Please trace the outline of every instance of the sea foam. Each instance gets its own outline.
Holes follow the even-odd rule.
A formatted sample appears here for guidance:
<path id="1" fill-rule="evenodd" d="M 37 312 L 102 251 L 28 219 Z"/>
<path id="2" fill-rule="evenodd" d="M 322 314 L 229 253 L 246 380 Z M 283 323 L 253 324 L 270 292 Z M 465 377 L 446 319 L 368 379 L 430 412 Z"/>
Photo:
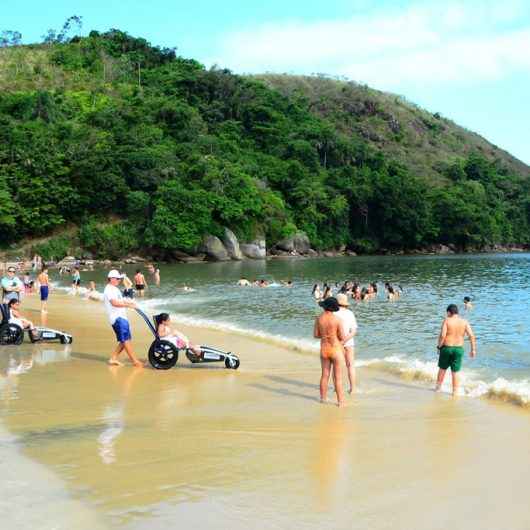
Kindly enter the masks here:
<path id="1" fill-rule="evenodd" d="M 504 378 L 498 378 L 489 382 L 480 379 L 475 372 L 463 370 L 461 374 L 461 388 L 464 396 L 475 398 L 486 398 L 502 400 L 523 407 L 530 407 L 530 380 L 508 380 Z M 277 335 L 249 328 L 245 328 L 231 323 L 197 317 L 191 317 L 178 313 L 172 313 L 172 319 L 181 324 L 236 334 L 271 344 L 301 353 L 318 353 L 319 345 L 317 340 L 299 339 Z M 360 359 L 355 360 L 355 366 L 359 368 L 363 367 L 388 373 L 409 381 L 416 381 L 434 386 L 438 370 L 437 364 L 432 361 L 425 361 L 415 358 L 409 359 L 398 356 L 387 356 L 382 358 Z M 155 311 L 161 306 L 167 306 L 168 301 L 164 299 L 151 299 L 140 302 L 143 309 Z M 445 393 L 451 393 L 451 380 L 449 372 L 441 389 Z"/>

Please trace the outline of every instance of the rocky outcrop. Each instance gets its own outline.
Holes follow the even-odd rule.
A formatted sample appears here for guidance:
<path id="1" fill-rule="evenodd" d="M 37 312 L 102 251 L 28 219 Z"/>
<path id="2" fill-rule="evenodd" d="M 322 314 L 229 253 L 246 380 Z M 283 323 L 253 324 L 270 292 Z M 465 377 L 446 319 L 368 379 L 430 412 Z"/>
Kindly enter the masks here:
<path id="1" fill-rule="evenodd" d="M 281 251 L 300 254 L 307 254 L 310 249 L 310 242 L 308 236 L 303 232 L 298 232 L 292 236 L 283 239 L 276 244 L 275 248 Z"/>
<path id="2" fill-rule="evenodd" d="M 242 243 L 240 246 L 242 254 L 246 257 L 252 259 L 266 259 L 266 244 L 265 239 L 259 238 L 249 243 Z"/>
<path id="3" fill-rule="evenodd" d="M 243 254 L 241 251 L 238 239 L 232 231 L 228 228 L 224 228 L 223 240 L 222 241 L 229 257 L 234 260 L 243 260 Z"/>
<path id="4" fill-rule="evenodd" d="M 209 260 L 218 261 L 226 261 L 230 259 L 227 250 L 219 238 L 215 236 L 207 234 L 209 235 L 205 235 L 199 249 L 199 252 L 203 252 Z"/>

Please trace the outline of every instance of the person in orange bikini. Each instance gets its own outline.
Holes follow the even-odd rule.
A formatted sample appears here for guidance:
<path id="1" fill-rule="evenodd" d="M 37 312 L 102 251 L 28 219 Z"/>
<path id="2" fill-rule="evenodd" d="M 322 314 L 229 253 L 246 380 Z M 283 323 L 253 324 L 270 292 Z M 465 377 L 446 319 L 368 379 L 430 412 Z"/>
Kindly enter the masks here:
<path id="1" fill-rule="evenodd" d="M 329 297 L 319 303 L 324 311 L 315 321 L 314 330 L 314 337 L 321 339 L 321 348 L 320 353 L 322 373 L 320 381 L 320 398 L 323 403 L 327 401 L 327 393 L 330 375 L 333 374 L 333 379 L 336 395 L 337 393 L 337 406 L 343 406 L 344 398 L 342 383 L 341 365 L 344 359 L 344 352 L 343 343 L 345 338 L 341 322 L 334 314 L 339 310 L 337 299 L 333 297 Z"/>

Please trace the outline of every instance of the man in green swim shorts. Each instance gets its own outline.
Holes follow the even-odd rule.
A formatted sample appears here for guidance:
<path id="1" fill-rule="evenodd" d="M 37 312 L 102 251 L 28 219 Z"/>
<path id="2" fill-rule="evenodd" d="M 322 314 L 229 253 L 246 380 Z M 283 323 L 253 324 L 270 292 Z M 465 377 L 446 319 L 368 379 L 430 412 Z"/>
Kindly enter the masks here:
<path id="1" fill-rule="evenodd" d="M 470 357 L 474 358 L 476 355 L 476 339 L 469 323 L 458 315 L 458 307 L 454 304 L 447 306 L 447 317 L 443 322 L 438 341 L 439 358 L 438 365 L 439 369 L 437 378 L 436 391 L 439 391 L 443 383 L 447 368 L 451 368 L 452 378 L 453 396 L 458 395 L 460 381 L 458 374 L 461 368 L 464 351 L 463 345 L 466 334 L 470 340 L 471 346 Z"/>

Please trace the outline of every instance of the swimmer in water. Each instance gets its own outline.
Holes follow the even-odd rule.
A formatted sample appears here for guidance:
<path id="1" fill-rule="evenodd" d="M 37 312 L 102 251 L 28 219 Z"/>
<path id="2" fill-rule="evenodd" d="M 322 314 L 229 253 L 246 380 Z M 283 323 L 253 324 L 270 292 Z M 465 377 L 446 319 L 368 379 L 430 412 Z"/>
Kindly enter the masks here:
<path id="1" fill-rule="evenodd" d="M 322 403 L 327 402 L 327 393 L 330 376 L 332 375 L 337 399 L 337 406 L 342 407 L 344 400 L 344 394 L 343 394 L 341 366 L 344 359 L 344 352 L 343 343 L 346 338 L 344 334 L 341 321 L 335 314 L 339 309 L 337 299 L 333 297 L 329 297 L 318 304 L 323 308 L 323 313 L 315 320 L 314 329 L 314 337 L 320 339 L 321 378 L 320 381 L 320 399 Z"/>
<path id="2" fill-rule="evenodd" d="M 325 283 L 324 286 L 324 291 L 322 297 L 323 300 L 326 300 L 325 299 L 333 296 L 333 292 L 332 287 Z"/>
<path id="3" fill-rule="evenodd" d="M 464 308 L 467 312 L 468 311 L 473 309 L 473 305 L 469 296 L 465 296 L 463 300 L 464 302 Z"/>
<path id="4" fill-rule="evenodd" d="M 312 291 L 312 295 L 315 300 L 315 301 L 319 302 L 322 298 L 322 292 L 321 292 L 319 284 L 314 284 Z"/>
<path id="5" fill-rule="evenodd" d="M 245 278 L 241 278 L 237 283 L 238 286 L 251 286 L 251 284 L 249 280 Z"/>

